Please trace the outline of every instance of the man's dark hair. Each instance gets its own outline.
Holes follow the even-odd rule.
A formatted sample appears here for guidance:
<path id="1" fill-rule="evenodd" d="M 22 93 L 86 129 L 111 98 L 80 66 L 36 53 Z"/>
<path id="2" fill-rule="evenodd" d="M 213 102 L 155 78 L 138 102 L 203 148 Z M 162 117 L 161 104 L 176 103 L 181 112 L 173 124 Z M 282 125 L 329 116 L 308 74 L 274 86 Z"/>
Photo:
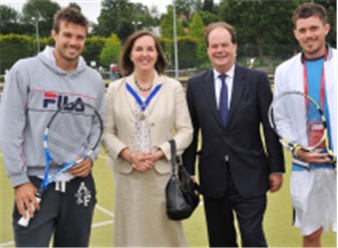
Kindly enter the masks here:
<path id="1" fill-rule="evenodd" d="M 315 3 L 311 3 L 307 2 L 299 6 L 294 12 L 293 17 L 292 15 L 292 20 L 295 26 L 298 19 L 304 19 L 308 18 L 312 16 L 316 16 L 324 23 L 322 24 L 326 24 L 328 20 L 327 19 L 327 12 L 325 8 L 321 5 Z"/>
<path id="2" fill-rule="evenodd" d="M 66 23 L 73 23 L 81 26 L 86 28 L 87 32 L 88 30 L 89 24 L 87 18 L 78 10 L 74 8 L 70 7 L 67 7 L 60 10 L 54 15 L 53 30 L 55 30 L 56 33 L 59 33 L 60 29 L 60 22 L 62 21 L 66 21 Z"/>

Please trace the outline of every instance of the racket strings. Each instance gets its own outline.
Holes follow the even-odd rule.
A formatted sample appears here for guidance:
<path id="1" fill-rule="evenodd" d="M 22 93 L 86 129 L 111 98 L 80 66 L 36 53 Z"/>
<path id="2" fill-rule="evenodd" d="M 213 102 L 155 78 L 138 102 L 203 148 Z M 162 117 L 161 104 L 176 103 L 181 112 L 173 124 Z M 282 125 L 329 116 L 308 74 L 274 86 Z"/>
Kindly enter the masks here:
<path id="1" fill-rule="evenodd" d="M 56 115 L 49 127 L 47 145 L 53 159 L 55 163 L 61 164 L 77 160 L 79 156 L 84 154 L 87 152 L 89 144 L 89 137 L 91 129 L 92 115 L 76 114 L 65 112 L 61 112 Z"/>
<path id="2" fill-rule="evenodd" d="M 271 113 L 273 125 L 275 129 L 279 136 L 291 143 L 299 145 L 303 147 L 310 147 L 318 145 L 323 136 L 318 135 L 318 137 L 312 136 L 312 141 L 310 145 L 309 138 L 310 132 L 313 131 L 308 128 L 310 123 L 317 123 L 318 125 L 322 124 L 322 119 L 321 115 L 316 106 L 310 99 L 301 94 L 285 94 L 280 97 L 275 99 L 272 105 Z"/>

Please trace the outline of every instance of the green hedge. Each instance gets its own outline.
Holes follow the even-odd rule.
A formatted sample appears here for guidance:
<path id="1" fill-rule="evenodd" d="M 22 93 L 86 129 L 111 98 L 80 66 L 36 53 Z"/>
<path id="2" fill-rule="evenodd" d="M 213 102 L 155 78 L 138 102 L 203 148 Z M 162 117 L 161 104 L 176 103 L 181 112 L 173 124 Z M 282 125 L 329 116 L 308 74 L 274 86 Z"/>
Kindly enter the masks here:
<path id="1" fill-rule="evenodd" d="M 196 67 L 198 65 L 197 56 L 197 48 L 198 44 L 196 40 L 194 38 L 186 36 L 177 37 L 178 62 L 179 68 L 183 69 Z M 171 39 L 164 38 L 160 38 L 160 42 L 163 48 L 168 64 L 169 69 L 175 69 L 174 41 Z"/>
<path id="2" fill-rule="evenodd" d="M 0 35 L 0 74 L 4 74 L 4 72 L 7 68 L 10 69 L 15 62 L 20 59 L 33 56 L 37 54 L 37 39 L 25 35 L 9 34 L 7 35 Z M 90 61 L 95 61 L 98 66 L 100 65 L 100 53 L 105 44 L 106 38 L 96 36 L 92 37 L 87 37 L 84 49 L 82 55 L 86 61 L 89 66 Z M 44 50 L 46 46 L 54 46 L 55 43 L 52 37 L 44 37 L 40 39 L 40 51 Z"/>
<path id="3" fill-rule="evenodd" d="M 33 55 L 34 48 L 33 47 L 33 40 L 30 36 L 22 35 L 10 34 L 8 35 L 0 35 L 0 74 L 4 74 L 5 70 L 10 68 L 16 61 L 22 58 L 28 57 Z"/>

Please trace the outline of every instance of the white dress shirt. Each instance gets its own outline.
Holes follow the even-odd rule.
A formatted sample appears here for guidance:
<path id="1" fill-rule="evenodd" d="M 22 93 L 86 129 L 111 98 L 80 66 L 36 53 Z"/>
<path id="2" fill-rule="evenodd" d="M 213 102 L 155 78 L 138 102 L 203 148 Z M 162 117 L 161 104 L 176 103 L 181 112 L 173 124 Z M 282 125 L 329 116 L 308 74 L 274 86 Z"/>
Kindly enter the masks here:
<path id="1" fill-rule="evenodd" d="M 228 107 L 230 110 L 231 94 L 232 96 L 233 83 L 234 75 L 235 63 L 230 69 L 230 70 L 225 73 L 226 75 L 225 83 L 226 83 L 228 90 Z M 214 78 L 215 95 L 216 99 L 217 107 L 219 110 L 220 94 L 222 86 L 222 82 L 220 78 L 219 77 L 220 73 L 214 69 L 213 68 Z"/>

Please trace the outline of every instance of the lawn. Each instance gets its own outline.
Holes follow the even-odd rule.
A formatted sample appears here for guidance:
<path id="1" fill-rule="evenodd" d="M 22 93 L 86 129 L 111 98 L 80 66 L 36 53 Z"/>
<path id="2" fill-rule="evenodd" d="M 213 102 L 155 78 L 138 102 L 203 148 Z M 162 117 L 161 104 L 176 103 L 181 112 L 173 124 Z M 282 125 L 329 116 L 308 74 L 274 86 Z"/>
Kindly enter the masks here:
<path id="1" fill-rule="evenodd" d="M 292 210 L 291 201 L 289 193 L 289 180 L 290 158 L 289 153 L 286 153 L 287 168 L 287 172 L 284 177 L 284 187 L 277 193 L 272 194 L 268 193 L 268 205 L 265 217 L 264 224 L 265 231 L 268 243 L 270 247 L 301 247 L 301 238 L 299 230 L 292 226 Z M 114 201 L 114 193 L 111 169 L 106 165 L 106 154 L 102 151 L 100 157 L 96 162 L 93 171 L 96 182 L 98 203 L 95 212 L 91 237 L 90 247 L 111 247 L 113 242 L 112 230 L 113 232 L 114 211 L 113 207 Z M 11 215 L 13 203 L 13 191 L 11 188 L 9 180 L 5 175 L 3 163 L 1 159 L 0 171 L 1 184 L 0 191 L 0 208 L 1 212 L 0 217 L 0 247 L 14 247 L 13 236 L 11 222 Z M 203 204 L 201 204 L 190 218 L 184 222 L 184 227 L 188 242 L 191 247 L 208 247 L 206 228 L 203 209 Z M 324 233 L 322 240 L 323 247 L 337 247 L 336 234 L 332 233 Z"/>

